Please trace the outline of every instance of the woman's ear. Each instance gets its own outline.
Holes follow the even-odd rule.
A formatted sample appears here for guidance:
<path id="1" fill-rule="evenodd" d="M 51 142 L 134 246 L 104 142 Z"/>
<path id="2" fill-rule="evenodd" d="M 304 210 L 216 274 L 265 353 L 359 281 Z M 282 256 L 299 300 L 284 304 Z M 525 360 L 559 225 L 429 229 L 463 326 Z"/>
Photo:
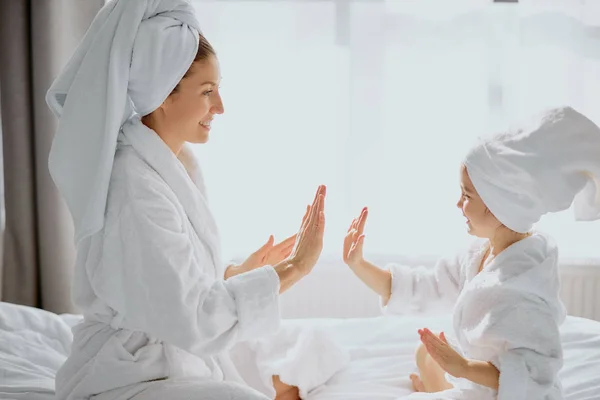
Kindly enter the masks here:
<path id="1" fill-rule="evenodd" d="M 142 117 L 142 122 L 147 126 L 151 128 L 153 128 L 155 125 L 157 121 L 157 117 L 160 117 L 163 113 L 164 115 L 166 104 L 165 106 L 166 99 L 159 107 L 150 113 Z"/>

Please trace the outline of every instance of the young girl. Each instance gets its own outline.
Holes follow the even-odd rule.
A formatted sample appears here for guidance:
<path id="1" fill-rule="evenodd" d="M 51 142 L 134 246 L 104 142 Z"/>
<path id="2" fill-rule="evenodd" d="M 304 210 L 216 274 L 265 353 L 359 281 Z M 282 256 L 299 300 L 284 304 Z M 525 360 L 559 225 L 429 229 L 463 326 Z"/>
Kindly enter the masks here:
<path id="1" fill-rule="evenodd" d="M 467 220 L 468 233 L 479 238 L 467 252 L 454 259 L 441 259 L 433 270 L 393 265 L 385 271 L 363 259 L 364 228 L 368 212 L 366 208 L 352 223 L 344 242 L 344 260 L 361 280 L 381 296 L 385 312 L 393 314 L 409 311 L 430 311 L 439 305 L 454 306 L 453 319 L 456 346 L 449 345 L 444 333 L 435 336 L 427 327 L 418 331 L 422 343 L 415 355 L 420 375 L 410 375 L 415 391 L 430 393 L 413 395 L 409 398 L 448 399 L 554 400 L 564 398 L 557 375 L 563 363 L 559 327 L 565 317 L 565 309 L 559 298 L 558 248 L 549 236 L 532 230 L 533 225 L 543 214 L 568 209 L 573 202 L 577 220 L 600 219 L 600 129 L 583 115 L 568 107 L 549 110 L 521 127 L 481 142 L 468 153 L 461 167 L 460 182 L 462 193 L 457 205 Z"/>

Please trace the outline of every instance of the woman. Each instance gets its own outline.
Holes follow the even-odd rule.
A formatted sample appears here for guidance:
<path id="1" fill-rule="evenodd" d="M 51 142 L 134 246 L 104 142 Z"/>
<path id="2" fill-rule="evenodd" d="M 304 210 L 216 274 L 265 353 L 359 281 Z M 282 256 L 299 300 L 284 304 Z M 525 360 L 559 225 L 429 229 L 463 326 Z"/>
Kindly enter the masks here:
<path id="1" fill-rule="evenodd" d="M 224 269 L 220 256 L 219 238 L 198 171 L 187 171 L 177 157 L 185 157 L 184 143 L 206 143 L 212 119 L 224 111 L 219 92 L 220 69 L 214 50 L 201 34 L 190 3 L 182 0 L 117 0 L 106 4 L 96 17 L 74 55 L 48 92 L 47 102 L 60 121 L 49 159 L 50 171 L 73 216 L 77 251 L 73 299 L 84 315 L 84 321 L 74 329 L 73 351 L 56 377 L 57 399 L 263 399 L 267 397 L 245 386 L 227 352 L 235 343 L 275 332 L 280 324 L 278 296 L 311 271 L 322 249 L 325 187 L 320 186 L 304 217 L 297 236 L 274 247 L 271 240 L 244 263 Z M 298 399 L 298 389 L 285 384 L 274 376 L 272 393 L 282 399 Z"/>
<path id="2" fill-rule="evenodd" d="M 433 270 L 392 265 L 389 270 L 381 269 L 363 259 L 364 228 L 367 216 L 366 208 L 352 223 L 344 243 L 344 260 L 359 278 L 381 296 L 387 313 L 398 314 L 413 311 L 452 310 L 456 347 L 449 346 L 444 333 L 436 335 L 426 328 L 418 331 L 422 344 L 415 353 L 419 374 L 410 376 L 416 393 L 410 399 L 441 399 L 558 400 L 563 398 L 558 372 L 562 366 L 562 351 L 559 328 L 566 316 L 559 294 L 557 244 L 547 235 L 533 230 L 533 226 L 544 214 L 568 209 L 574 202 L 576 217 L 583 220 L 600 219 L 600 129 L 586 117 L 567 106 L 547 111 L 516 129 L 497 135 L 474 146 L 465 158 L 460 175 L 461 196 L 457 205 L 466 219 L 469 234 L 478 238 L 468 251 L 455 258 L 441 259 Z"/>

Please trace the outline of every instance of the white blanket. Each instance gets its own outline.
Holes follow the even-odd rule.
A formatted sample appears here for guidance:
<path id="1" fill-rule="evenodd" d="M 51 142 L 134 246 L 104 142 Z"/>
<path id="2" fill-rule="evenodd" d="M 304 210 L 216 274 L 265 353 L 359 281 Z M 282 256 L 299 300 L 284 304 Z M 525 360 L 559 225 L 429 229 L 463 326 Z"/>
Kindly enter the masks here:
<path id="1" fill-rule="evenodd" d="M 42 310 L 5 303 L 0 303 L 0 399 L 17 399 L 42 400 L 54 398 L 54 381 L 57 370 L 65 360 L 72 342 L 72 336 L 70 327 L 65 321 L 69 316 L 63 319 L 55 314 Z"/>
<path id="2" fill-rule="evenodd" d="M 414 350 L 418 343 L 417 329 L 427 325 L 434 330 L 450 330 L 452 323 L 450 314 L 437 316 L 421 317 L 384 317 L 365 319 L 335 320 L 331 319 L 284 321 L 284 325 L 323 328 L 333 333 L 336 341 L 351 357 L 349 365 L 317 389 L 312 391 L 306 400 L 389 400 L 402 399 L 411 394 L 412 390 L 408 375 L 415 371 Z M 71 339 L 70 327 L 81 317 L 65 316 L 61 317 L 44 311 L 0 302 L 0 399 L 53 400 L 53 374 L 66 357 Z M 570 316 L 561 328 L 561 335 L 564 351 L 564 366 L 559 373 L 567 400 L 600 400 L 600 334 L 600 323 Z"/>

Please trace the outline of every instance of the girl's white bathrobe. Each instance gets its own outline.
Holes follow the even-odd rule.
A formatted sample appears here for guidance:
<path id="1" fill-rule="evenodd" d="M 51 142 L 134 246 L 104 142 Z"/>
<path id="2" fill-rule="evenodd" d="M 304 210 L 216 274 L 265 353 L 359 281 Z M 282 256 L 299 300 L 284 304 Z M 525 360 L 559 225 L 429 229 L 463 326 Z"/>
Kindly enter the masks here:
<path id="1" fill-rule="evenodd" d="M 430 394 L 422 393 L 411 395 L 409 399 L 464 399 L 483 400 L 487 399 L 512 400 L 556 400 L 564 398 L 557 375 L 562 365 L 562 351 L 559 328 L 566 316 L 565 309 L 559 298 L 558 253 L 556 245 L 552 239 L 542 233 L 535 233 L 529 237 L 515 243 L 503 251 L 478 274 L 482 259 L 487 245 L 479 240 L 463 255 L 454 259 L 441 259 L 433 270 L 395 265 L 389 266 L 393 276 L 391 297 L 384 309 L 387 314 L 398 314 L 407 312 L 430 312 L 454 305 L 454 334 L 457 342 L 452 345 L 467 358 L 491 362 L 500 370 L 500 383 L 498 391 L 464 380 L 445 375 L 456 389 Z"/>
<path id="2" fill-rule="evenodd" d="M 57 399 L 87 399 L 99 393 L 94 399 L 128 399 L 140 392 L 143 399 L 165 398 L 232 399 L 267 399 L 261 393 L 254 394 L 213 384 L 224 381 L 244 383 L 229 356 L 229 350 L 237 343 L 276 332 L 280 324 L 279 305 L 279 277 L 270 265 L 223 281 L 224 267 L 219 255 L 219 241 L 214 220 L 208 208 L 201 181 L 195 184 L 177 158 L 156 134 L 137 122 L 127 123 L 120 137 L 113 168 L 104 228 L 79 246 L 74 287 L 74 300 L 84 313 L 85 321 L 75 328 L 72 353 L 57 375 L 56 384 Z M 158 389 L 154 398 L 151 393 L 168 377 L 169 389 Z M 176 381 L 190 379 L 196 383 L 182 383 L 178 390 Z M 273 396 L 272 387 L 262 391 Z M 326 373 L 317 378 L 327 379 Z M 339 366 L 330 365 L 333 371 Z M 308 370 L 317 368 L 307 365 Z"/>

